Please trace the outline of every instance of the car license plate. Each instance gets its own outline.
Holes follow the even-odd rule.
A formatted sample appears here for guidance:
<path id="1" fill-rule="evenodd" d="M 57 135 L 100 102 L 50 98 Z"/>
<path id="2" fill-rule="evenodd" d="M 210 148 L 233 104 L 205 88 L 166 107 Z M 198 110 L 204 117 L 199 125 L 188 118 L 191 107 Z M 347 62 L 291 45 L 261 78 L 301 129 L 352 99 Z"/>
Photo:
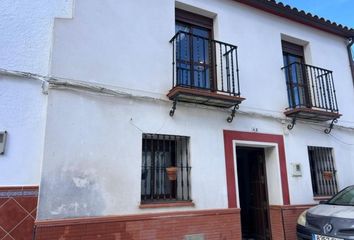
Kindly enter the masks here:
<path id="1" fill-rule="evenodd" d="M 314 234 L 312 236 L 312 240 L 342 240 L 344 239 L 337 238 L 326 236 Z"/>

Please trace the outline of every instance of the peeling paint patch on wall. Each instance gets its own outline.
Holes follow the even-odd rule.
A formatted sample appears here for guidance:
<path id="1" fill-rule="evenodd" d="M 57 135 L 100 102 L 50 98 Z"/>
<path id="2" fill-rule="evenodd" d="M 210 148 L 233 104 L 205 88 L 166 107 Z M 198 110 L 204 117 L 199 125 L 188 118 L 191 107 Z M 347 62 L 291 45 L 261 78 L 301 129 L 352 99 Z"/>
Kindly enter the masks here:
<path id="1" fill-rule="evenodd" d="M 89 170 L 78 167 L 73 167 L 69 168 L 64 168 L 59 172 L 52 172 L 43 176 L 41 184 L 41 192 L 49 192 L 54 195 L 58 195 L 50 201 L 44 201 L 48 198 L 40 198 L 41 209 L 39 212 L 39 219 L 58 218 L 64 218 L 82 216 L 99 216 L 104 209 L 105 204 L 102 196 L 102 192 L 95 170 Z"/>

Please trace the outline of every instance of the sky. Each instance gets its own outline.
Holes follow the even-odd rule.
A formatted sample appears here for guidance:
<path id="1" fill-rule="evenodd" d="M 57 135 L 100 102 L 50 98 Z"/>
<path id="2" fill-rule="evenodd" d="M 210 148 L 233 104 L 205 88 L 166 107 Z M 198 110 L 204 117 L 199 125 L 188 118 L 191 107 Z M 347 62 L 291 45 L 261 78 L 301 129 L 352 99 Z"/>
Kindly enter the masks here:
<path id="1" fill-rule="evenodd" d="M 277 0 L 280 1 L 291 6 L 319 16 L 324 18 L 349 27 L 350 28 L 354 28 L 354 0 Z"/>

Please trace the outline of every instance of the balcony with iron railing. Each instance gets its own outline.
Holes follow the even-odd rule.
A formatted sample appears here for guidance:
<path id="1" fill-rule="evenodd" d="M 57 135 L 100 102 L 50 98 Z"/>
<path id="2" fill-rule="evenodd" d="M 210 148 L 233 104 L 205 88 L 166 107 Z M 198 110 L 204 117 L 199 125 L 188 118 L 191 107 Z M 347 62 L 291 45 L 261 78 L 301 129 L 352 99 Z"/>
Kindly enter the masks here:
<path id="1" fill-rule="evenodd" d="M 335 87 L 333 77 L 333 72 L 329 70 L 302 63 L 295 62 L 282 68 L 285 74 L 288 94 L 288 98 L 289 106 L 284 113 L 285 115 L 294 119 L 299 118 L 303 119 L 323 122 L 331 120 L 333 121 L 337 119 L 342 115 L 339 113 Z"/>
<path id="2" fill-rule="evenodd" d="M 237 52 L 237 47 L 233 45 L 201 36 L 186 32 L 180 31 L 169 41 L 172 45 L 172 87 L 167 95 L 175 103 L 169 115 L 173 116 L 177 102 L 186 102 L 206 105 L 224 108 L 229 108 L 234 107 L 235 110 L 244 99 L 240 95 L 240 89 L 239 74 Z"/>

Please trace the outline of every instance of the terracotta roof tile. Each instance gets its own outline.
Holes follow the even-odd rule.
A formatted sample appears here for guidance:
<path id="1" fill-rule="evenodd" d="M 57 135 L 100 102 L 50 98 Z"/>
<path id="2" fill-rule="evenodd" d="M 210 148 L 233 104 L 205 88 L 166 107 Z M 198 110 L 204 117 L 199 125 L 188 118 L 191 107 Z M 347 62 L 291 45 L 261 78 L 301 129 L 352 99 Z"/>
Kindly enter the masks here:
<path id="1" fill-rule="evenodd" d="M 278 2 L 274 0 L 233 0 L 256 8 L 257 8 L 276 15 L 287 18 L 294 21 L 328 32 L 344 37 L 349 38 L 354 38 L 354 29 L 350 27 L 345 26 L 329 20 L 299 9 L 295 7 L 292 7 L 281 2 Z"/>

